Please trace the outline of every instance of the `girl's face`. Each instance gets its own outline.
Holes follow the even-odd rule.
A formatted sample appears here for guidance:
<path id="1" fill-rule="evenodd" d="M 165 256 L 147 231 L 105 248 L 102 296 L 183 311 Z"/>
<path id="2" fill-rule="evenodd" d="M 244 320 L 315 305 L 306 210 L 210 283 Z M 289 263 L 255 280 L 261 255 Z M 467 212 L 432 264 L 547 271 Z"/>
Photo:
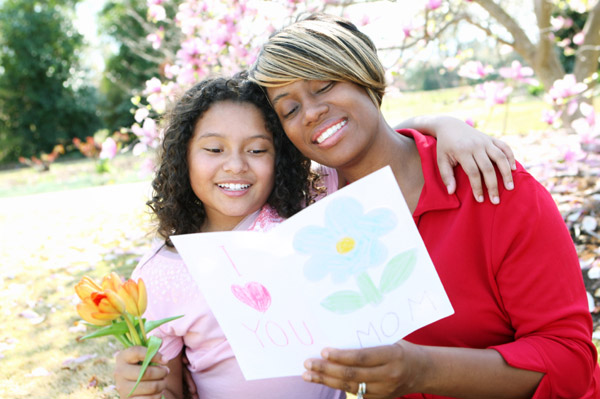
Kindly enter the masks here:
<path id="1" fill-rule="evenodd" d="M 336 168 L 353 165 L 360 161 L 372 144 L 381 121 L 379 110 L 371 100 L 364 88 L 349 82 L 302 80 L 284 86 L 267 89 L 268 95 L 287 135 L 295 146 L 306 156 L 319 163 Z"/>
<path id="2" fill-rule="evenodd" d="M 230 101 L 222 101 L 212 105 L 197 122 L 188 146 L 188 153 L 187 157 L 189 168 L 190 183 L 195 194 L 204 205 L 207 215 L 207 219 L 202 231 L 217 231 L 233 229 L 243 218 L 261 208 L 266 202 L 274 186 L 275 151 L 272 134 L 265 128 L 265 121 L 259 109 L 250 103 L 237 103 Z"/>

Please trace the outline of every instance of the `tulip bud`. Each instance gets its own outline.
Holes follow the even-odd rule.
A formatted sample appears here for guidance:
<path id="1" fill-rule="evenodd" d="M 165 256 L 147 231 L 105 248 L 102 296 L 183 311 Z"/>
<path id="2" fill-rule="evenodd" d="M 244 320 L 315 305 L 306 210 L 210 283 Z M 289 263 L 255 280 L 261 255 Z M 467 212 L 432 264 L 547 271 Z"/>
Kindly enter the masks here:
<path id="1" fill-rule="evenodd" d="M 103 278 L 102 283 L 101 285 L 103 290 L 111 290 L 116 293 L 122 285 L 123 284 L 122 280 L 118 274 L 114 272 L 111 272 L 111 273 Z"/>
<path id="2" fill-rule="evenodd" d="M 102 287 L 95 283 L 90 277 L 84 276 L 79 283 L 76 283 L 75 290 L 80 299 L 83 300 L 91 295 L 92 292 L 102 291 Z"/>
<path id="3" fill-rule="evenodd" d="M 127 312 L 133 316 L 137 317 L 142 316 L 146 309 L 147 303 L 146 289 L 142 279 L 139 279 L 137 284 L 134 280 L 130 279 L 124 283 L 117 293 L 125 303 Z"/>

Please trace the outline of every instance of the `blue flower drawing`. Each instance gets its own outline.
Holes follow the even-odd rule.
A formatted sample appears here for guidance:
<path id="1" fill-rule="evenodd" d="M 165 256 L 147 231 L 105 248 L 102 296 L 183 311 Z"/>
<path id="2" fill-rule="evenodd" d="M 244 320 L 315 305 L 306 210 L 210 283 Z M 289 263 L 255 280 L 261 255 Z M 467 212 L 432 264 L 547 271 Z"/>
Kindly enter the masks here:
<path id="1" fill-rule="evenodd" d="M 395 290 L 410 277 L 416 264 L 417 252 L 414 248 L 395 255 L 387 263 L 380 278 L 379 286 L 375 284 L 367 272 L 369 268 L 381 265 L 387 258 L 387 250 L 380 238 L 394 229 L 398 223 L 395 215 L 390 209 L 378 208 L 365 213 L 361 204 L 350 197 L 341 197 L 331 202 L 327 207 L 325 213 L 325 226 L 308 226 L 299 230 L 294 237 L 293 246 L 297 252 L 310 255 L 304 266 L 304 276 L 311 281 L 318 281 L 331 274 L 332 283 L 346 282 L 350 277 L 354 277 L 358 291 L 346 290 L 335 292 L 323 299 L 320 304 L 331 312 L 345 314 L 353 312 L 368 304 L 376 305 L 382 302 L 384 295 Z"/>
<path id="2" fill-rule="evenodd" d="M 293 244 L 297 252 L 312 255 L 304 267 L 304 273 L 307 280 L 316 281 L 323 279 L 329 272 L 333 282 L 342 282 L 355 275 L 371 267 L 380 265 L 387 258 L 387 251 L 385 245 L 380 241 L 380 237 L 392 231 L 397 223 L 395 215 L 390 209 L 380 208 L 371 211 L 365 214 L 362 205 L 357 201 L 348 197 L 344 197 L 334 200 L 327 206 L 325 214 L 325 226 L 307 226 L 296 233 Z"/>

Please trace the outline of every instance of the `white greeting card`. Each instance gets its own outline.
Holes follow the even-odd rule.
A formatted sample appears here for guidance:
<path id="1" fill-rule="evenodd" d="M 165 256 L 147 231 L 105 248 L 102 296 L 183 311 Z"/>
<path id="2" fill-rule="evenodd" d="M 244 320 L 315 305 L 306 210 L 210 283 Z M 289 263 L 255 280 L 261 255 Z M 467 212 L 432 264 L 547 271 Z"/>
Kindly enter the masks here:
<path id="1" fill-rule="evenodd" d="M 247 231 L 190 234 L 171 237 L 229 341 L 246 380 L 299 375 L 304 371 L 303 362 L 310 357 L 318 357 L 323 347 L 357 348 L 391 344 L 421 327 L 452 314 L 453 310 L 390 168 L 386 167 L 363 178 L 315 203 L 266 233 Z"/>

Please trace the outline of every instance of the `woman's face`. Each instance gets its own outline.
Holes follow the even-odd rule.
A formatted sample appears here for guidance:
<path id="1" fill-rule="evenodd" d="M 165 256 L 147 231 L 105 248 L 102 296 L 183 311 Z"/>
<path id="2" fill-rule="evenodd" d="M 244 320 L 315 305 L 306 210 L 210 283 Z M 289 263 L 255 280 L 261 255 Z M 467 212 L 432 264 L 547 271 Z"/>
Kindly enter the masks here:
<path id="1" fill-rule="evenodd" d="M 263 116 L 259 109 L 252 104 L 224 101 L 213 104 L 197 122 L 188 146 L 188 159 L 190 183 L 195 194 L 204 205 L 207 215 L 207 224 L 202 228 L 206 231 L 228 230 L 233 228 L 246 216 L 261 208 L 266 202 L 274 186 L 275 151 L 272 134 L 266 128 Z"/>
<path id="2" fill-rule="evenodd" d="M 319 163 L 336 168 L 353 165 L 360 161 L 371 145 L 379 128 L 380 118 L 379 110 L 371 100 L 364 88 L 349 82 L 301 80 L 277 88 L 267 88 L 267 93 L 287 135 L 295 146 L 306 156 Z"/>

